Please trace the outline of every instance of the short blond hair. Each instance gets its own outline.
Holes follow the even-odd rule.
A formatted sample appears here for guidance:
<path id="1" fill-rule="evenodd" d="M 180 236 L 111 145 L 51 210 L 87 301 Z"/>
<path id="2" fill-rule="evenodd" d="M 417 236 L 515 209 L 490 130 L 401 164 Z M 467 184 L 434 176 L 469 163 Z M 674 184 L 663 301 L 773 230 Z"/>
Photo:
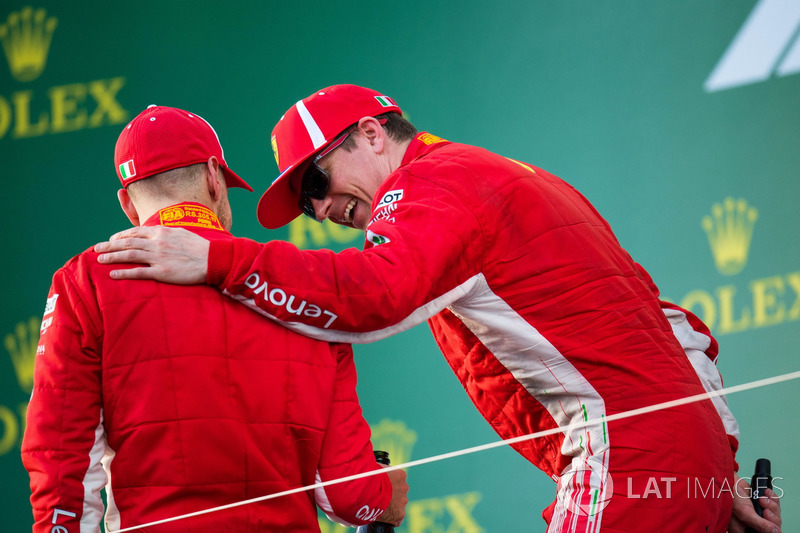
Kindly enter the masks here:
<path id="1" fill-rule="evenodd" d="M 176 197 L 186 199 L 194 197 L 203 184 L 205 163 L 200 163 L 170 170 L 136 181 L 128 185 L 127 189 L 131 199 L 135 201 L 149 198 Z"/>

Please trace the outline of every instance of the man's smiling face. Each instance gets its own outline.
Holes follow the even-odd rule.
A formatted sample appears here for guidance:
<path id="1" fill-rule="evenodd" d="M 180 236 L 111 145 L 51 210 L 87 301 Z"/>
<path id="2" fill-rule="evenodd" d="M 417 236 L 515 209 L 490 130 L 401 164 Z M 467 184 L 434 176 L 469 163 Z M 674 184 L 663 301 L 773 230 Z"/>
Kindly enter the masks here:
<path id="1" fill-rule="evenodd" d="M 317 161 L 317 165 L 329 175 L 329 183 L 327 193 L 323 200 L 311 199 L 318 220 L 329 219 L 338 224 L 365 230 L 370 220 L 374 195 L 388 174 L 381 162 L 379 155 L 375 153 L 369 140 L 357 130 L 351 134 L 355 146 L 350 150 L 338 147 Z"/>

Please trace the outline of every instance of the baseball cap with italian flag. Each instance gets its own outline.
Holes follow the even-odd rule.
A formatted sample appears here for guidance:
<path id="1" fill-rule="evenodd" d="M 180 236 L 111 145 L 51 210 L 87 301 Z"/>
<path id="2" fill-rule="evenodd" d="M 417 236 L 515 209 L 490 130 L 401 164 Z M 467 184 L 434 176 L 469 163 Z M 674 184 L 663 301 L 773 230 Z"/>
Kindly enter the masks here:
<path id="1" fill-rule="evenodd" d="M 298 183 L 313 156 L 324 150 L 340 133 L 366 116 L 375 116 L 390 112 L 403 113 L 393 99 L 378 92 L 364 87 L 344 84 L 331 86 L 317 91 L 293 105 L 281 118 L 272 131 L 271 142 L 280 174 L 262 196 L 258 204 L 257 215 L 259 222 L 268 229 L 276 229 L 290 222 L 301 214 L 298 191 L 292 189 L 292 183 Z"/>
<path id="2" fill-rule="evenodd" d="M 218 136 L 212 126 L 200 116 L 190 112 L 171 107 L 151 105 L 137 116 L 124 128 L 117 141 L 115 149 L 115 163 L 117 174 L 123 186 L 159 173 L 194 164 L 204 163 L 212 156 L 217 157 L 228 187 L 241 187 L 253 192 L 251 187 L 228 167 Z"/>

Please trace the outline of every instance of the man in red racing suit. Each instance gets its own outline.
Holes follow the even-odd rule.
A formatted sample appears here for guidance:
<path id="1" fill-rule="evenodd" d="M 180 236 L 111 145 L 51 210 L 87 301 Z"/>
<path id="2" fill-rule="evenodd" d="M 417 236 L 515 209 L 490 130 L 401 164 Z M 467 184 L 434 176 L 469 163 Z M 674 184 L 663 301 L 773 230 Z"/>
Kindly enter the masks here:
<path id="1" fill-rule="evenodd" d="M 305 335 L 331 341 L 359 343 L 381 339 L 427 320 L 439 347 L 476 407 L 503 439 L 561 427 L 561 432 L 515 444 L 513 448 L 559 483 L 556 501 L 543 513 L 551 531 L 699 531 L 724 532 L 731 520 L 738 427 L 723 398 L 696 402 L 606 423 L 609 416 L 722 388 L 716 365 L 717 345 L 704 324 L 689 312 L 659 300 L 658 291 L 648 275 L 619 244 L 608 224 L 579 192 L 557 177 L 537 167 L 411 129 L 393 100 L 369 89 L 346 85 L 324 88 L 294 105 L 274 128 L 272 142 L 282 174 L 260 200 L 258 215 L 262 224 L 270 228 L 282 226 L 301 213 L 366 230 L 364 251 L 300 250 L 286 242 L 257 243 L 244 239 L 204 243 L 178 232 L 126 232 L 99 246 L 104 261 L 135 260 L 152 266 L 119 273 L 121 277 L 153 277 L 178 283 L 206 282 L 261 313 Z M 178 244 L 196 250 L 191 265 L 168 254 Z M 168 265 L 185 267 L 180 276 L 168 274 Z"/>
<path id="2" fill-rule="evenodd" d="M 185 287 L 149 281 L 114 282 L 91 249 L 70 260 L 54 276 L 45 311 L 22 455 L 31 478 L 34 531 L 98 531 L 104 512 L 99 490 L 107 487 L 106 529 L 117 530 L 378 469 L 356 394 L 356 375 L 350 346 L 312 340 L 265 320 L 208 286 Z M 131 191 L 141 184 L 124 181 L 133 168 L 138 180 L 174 166 L 191 165 L 157 175 L 161 195 L 154 200 L 153 189 L 140 189 L 133 212 L 125 189 L 120 198 L 133 223 L 180 227 L 213 242 L 232 241 L 226 186 L 248 186 L 227 168 L 213 130 L 196 115 L 172 108 L 150 107 L 125 129 L 116 148 L 121 180 Z M 386 474 L 374 476 L 152 527 L 146 531 L 319 531 L 315 502 L 333 519 L 350 526 L 373 522 L 389 505 L 393 489 Z M 133 147 L 132 164 L 125 168 L 125 136 Z M 172 192 L 201 201 L 175 202 Z M 149 216 L 149 208 L 157 200 L 162 207 Z M 168 152 L 148 161 L 148 155 L 159 150 Z M 186 154 L 199 152 L 200 164 Z M 169 174 L 189 169 L 191 176 Z"/>

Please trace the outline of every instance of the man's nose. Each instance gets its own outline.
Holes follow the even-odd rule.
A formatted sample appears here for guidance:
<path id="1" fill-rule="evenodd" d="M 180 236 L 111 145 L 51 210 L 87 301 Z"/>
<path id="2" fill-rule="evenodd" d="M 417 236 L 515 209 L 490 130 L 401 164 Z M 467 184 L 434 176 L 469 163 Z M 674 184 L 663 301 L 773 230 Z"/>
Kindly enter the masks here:
<path id="1" fill-rule="evenodd" d="M 327 195 L 324 199 L 320 200 L 312 198 L 311 201 L 313 207 L 315 211 L 316 219 L 321 222 L 328 218 L 329 218 L 332 204 L 332 201 Z"/>

